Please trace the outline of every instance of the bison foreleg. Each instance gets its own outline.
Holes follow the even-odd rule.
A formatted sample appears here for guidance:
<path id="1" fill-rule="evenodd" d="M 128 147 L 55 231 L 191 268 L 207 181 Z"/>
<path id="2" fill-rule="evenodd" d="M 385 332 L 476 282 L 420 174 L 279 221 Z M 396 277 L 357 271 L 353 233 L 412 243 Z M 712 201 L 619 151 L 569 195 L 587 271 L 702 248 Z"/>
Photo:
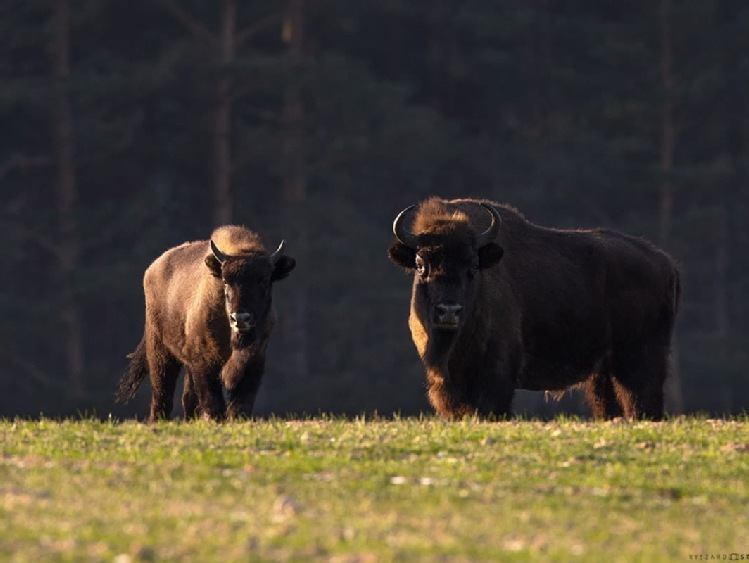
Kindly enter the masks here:
<path id="1" fill-rule="evenodd" d="M 245 367 L 244 375 L 237 383 L 234 387 L 227 389 L 228 400 L 227 411 L 227 417 L 231 418 L 246 417 L 251 416 L 258 390 L 262 381 L 264 369 L 264 358 L 260 357 L 255 357 L 250 360 Z"/>
<path id="2" fill-rule="evenodd" d="M 427 369 L 428 391 L 428 398 L 430 403 L 440 417 L 445 419 L 460 418 L 464 416 L 473 414 L 472 410 L 465 400 L 462 388 L 454 387 L 444 376 L 444 374 L 434 369 Z"/>
<path id="3" fill-rule="evenodd" d="M 479 378 L 471 381 L 470 386 L 464 382 L 460 385 L 452 382 L 448 379 L 433 371 L 428 371 L 428 397 L 437 414 L 446 419 L 458 419 L 467 416 L 478 416 L 482 418 L 502 418 L 509 415 L 514 394 L 514 387 L 508 379 L 493 377 Z"/>
<path id="4" fill-rule="evenodd" d="M 507 417 L 510 413 L 515 391 L 514 385 L 508 377 L 504 377 L 496 373 L 491 373 L 477 378 L 476 385 L 472 392 L 473 397 L 472 402 L 476 407 L 477 414 L 483 418 L 499 419 Z"/>

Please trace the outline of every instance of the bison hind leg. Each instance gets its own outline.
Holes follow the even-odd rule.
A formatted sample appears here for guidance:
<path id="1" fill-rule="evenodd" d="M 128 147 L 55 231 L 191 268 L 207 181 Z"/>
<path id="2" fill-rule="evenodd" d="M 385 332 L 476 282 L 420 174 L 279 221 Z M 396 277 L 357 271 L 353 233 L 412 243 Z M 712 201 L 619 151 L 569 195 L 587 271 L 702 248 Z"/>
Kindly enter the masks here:
<path id="1" fill-rule="evenodd" d="M 621 400 L 625 416 L 631 419 L 661 420 L 664 415 L 664 384 L 669 371 L 669 346 L 652 345 L 638 351 L 623 355 L 621 360 L 614 367 L 614 385 Z"/>
<path id="2" fill-rule="evenodd" d="M 663 383 L 652 381 L 641 384 L 624 383 L 615 378 L 615 384 L 618 393 L 622 398 L 624 414 L 628 419 L 638 420 L 642 419 L 646 420 L 659 421 L 663 419 L 664 413 L 664 404 Z"/>
<path id="3" fill-rule="evenodd" d="M 173 409 L 173 402 L 177 379 L 181 368 L 181 363 L 171 354 L 167 351 L 158 347 L 151 347 L 148 351 L 149 374 L 151 379 L 152 393 L 150 418 L 152 422 L 169 419 Z"/>
<path id="4" fill-rule="evenodd" d="M 625 413 L 623 406 L 626 402 L 626 394 L 616 386 L 611 376 L 607 374 L 593 374 L 585 381 L 584 386 L 586 398 L 596 419 L 609 419 L 623 416 Z"/>
<path id="5" fill-rule="evenodd" d="M 198 398 L 194 386 L 193 376 L 190 370 L 188 368 L 185 374 L 183 392 L 181 401 L 185 420 L 192 420 L 198 417 Z"/>
<path id="6" fill-rule="evenodd" d="M 225 403 L 220 382 L 213 372 L 197 370 L 186 368 L 182 400 L 185 421 L 201 418 L 212 420 L 219 420 L 224 419 Z"/>
<path id="7" fill-rule="evenodd" d="M 198 417 L 208 420 L 222 420 L 225 416 L 226 406 L 218 367 L 193 366 L 187 368 L 187 375 L 185 391 L 187 395 L 183 394 L 183 405 L 186 409 L 186 416 L 189 411 L 192 418 Z"/>
<path id="8" fill-rule="evenodd" d="M 621 397 L 625 416 L 629 419 L 637 420 L 641 419 L 657 421 L 662 420 L 664 415 L 664 399 L 663 384 L 666 379 L 660 380 L 658 378 L 623 381 L 618 378 L 613 378 L 617 393 Z"/>

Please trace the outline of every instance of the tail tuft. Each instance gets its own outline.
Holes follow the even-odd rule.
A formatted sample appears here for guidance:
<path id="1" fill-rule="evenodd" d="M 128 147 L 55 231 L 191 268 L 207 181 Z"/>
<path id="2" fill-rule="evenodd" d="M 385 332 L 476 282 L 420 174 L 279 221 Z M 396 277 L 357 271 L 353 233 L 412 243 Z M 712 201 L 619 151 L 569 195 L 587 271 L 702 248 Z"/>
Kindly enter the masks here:
<path id="1" fill-rule="evenodd" d="M 145 347 L 145 336 L 138 345 L 135 351 L 127 355 L 130 360 L 129 366 L 120 380 L 118 389 L 115 395 L 115 402 L 124 404 L 129 402 L 135 395 L 142 381 L 148 372 L 147 365 Z"/>

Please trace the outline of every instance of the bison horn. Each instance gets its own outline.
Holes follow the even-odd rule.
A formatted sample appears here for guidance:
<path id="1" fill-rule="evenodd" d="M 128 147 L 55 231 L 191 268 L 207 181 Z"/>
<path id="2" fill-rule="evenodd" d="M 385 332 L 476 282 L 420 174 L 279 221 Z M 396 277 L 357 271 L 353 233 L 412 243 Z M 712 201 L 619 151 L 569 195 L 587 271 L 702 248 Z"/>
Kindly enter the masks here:
<path id="1" fill-rule="evenodd" d="M 219 249 L 211 239 L 210 242 L 210 247 L 214 255 L 219 262 L 223 263 L 226 259 L 230 257 L 221 251 Z"/>
<path id="2" fill-rule="evenodd" d="M 283 239 L 276 250 L 270 257 L 270 261 L 272 265 L 275 265 L 276 261 L 284 254 L 284 248 L 286 243 L 285 239 Z"/>
<path id="3" fill-rule="evenodd" d="M 478 249 L 494 241 L 499 233 L 501 219 L 496 209 L 491 205 L 482 202 L 480 205 L 487 209 L 487 210 L 491 215 L 491 223 L 488 229 L 476 237 L 476 242 Z"/>
<path id="4" fill-rule="evenodd" d="M 395 219 L 393 223 L 393 232 L 398 241 L 407 247 L 414 249 L 417 247 L 417 242 L 416 237 L 414 234 L 407 231 L 403 222 L 404 215 L 406 214 L 416 207 L 415 205 L 411 205 L 400 212 Z"/>

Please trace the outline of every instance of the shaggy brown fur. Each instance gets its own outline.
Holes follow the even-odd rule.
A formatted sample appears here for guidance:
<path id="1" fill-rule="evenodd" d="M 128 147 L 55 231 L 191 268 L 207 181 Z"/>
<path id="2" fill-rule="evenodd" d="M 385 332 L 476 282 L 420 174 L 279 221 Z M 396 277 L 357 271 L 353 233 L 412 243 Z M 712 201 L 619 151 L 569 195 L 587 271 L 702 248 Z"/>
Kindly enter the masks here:
<path id="1" fill-rule="evenodd" d="M 225 253 L 231 255 L 245 255 L 249 256 L 266 252 L 259 236 L 255 233 L 242 226 L 232 225 L 217 228 L 211 235 L 211 239 L 216 245 L 220 249 Z"/>
<path id="2" fill-rule="evenodd" d="M 287 277 L 295 265 L 294 259 L 278 252 L 271 256 L 266 251 L 258 235 L 243 226 L 221 226 L 212 233 L 211 240 L 221 253 L 220 258 L 212 251 L 209 241 L 189 242 L 168 250 L 150 265 L 144 275 L 146 318 L 144 334 L 119 385 L 116 400 L 126 402 L 132 398 L 147 373 L 150 377 L 152 387 L 151 420 L 170 417 L 173 406 L 173 396 L 180 369 L 185 367 L 185 381 L 182 402 L 186 419 L 198 416 L 213 418 L 250 414 L 263 375 L 266 350 L 275 319 L 271 301 L 271 283 Z M 228 403 L 224 398 L 222 385 L 226 388 Z M 239 321 L 230 317 L 238 315 Z"/>
<path id="3" fill-rule="evenodd" d="M 487 230 L 492 218 L 479 200 L 446 200 L 432 198 L 420 204 L 409 230 L 417 237 L 415 249 L 397 240 L 389 249 L 392 261 L 414 273 L 409 323 L 412 337 L 426 370 L 430 403 L 442 417 L 458 417 L 468 414 L 502 416 L 509 413 L 515 389 L 548 390 L 556 392 L 582 384 L 595 417 L 663 418 L 663 385 L 668 373 L 671 337 L 678 308 L 680 290 L 679 271 L 671 258 L 646 241 L 610 230 L 556 230 L 533 225 L 512 207 L 485 201 L 496 209 L 502 219 L 498 238 L 478 249 L 475 234 Z M 454 325 L 446 326 L 440 320 L 445 307 L 461 307 Z"/>

